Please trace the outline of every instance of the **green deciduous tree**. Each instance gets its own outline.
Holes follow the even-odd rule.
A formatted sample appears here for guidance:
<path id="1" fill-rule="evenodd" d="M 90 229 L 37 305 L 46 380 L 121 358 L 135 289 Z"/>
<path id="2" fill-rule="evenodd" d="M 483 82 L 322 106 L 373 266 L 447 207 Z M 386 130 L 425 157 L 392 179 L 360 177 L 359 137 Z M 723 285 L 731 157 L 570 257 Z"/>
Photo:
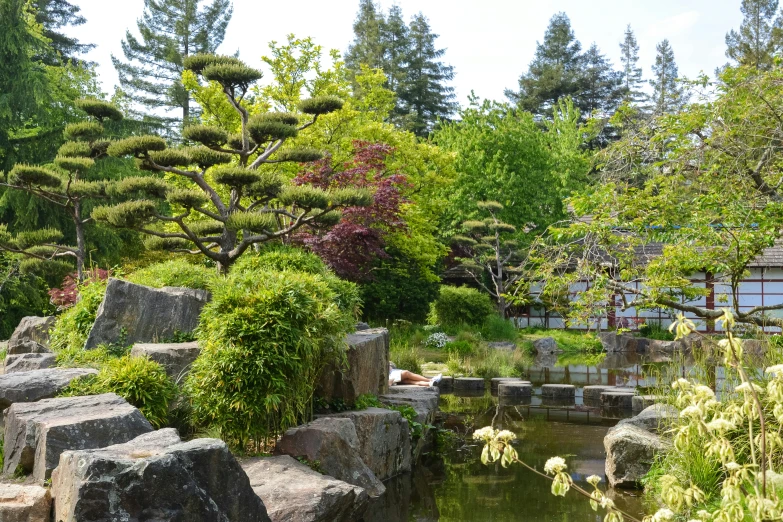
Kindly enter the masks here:
<path id="1" fill-rule="evenodd" d="M 214 53 L 222 42 L 233 11 L 230 0 L 145 0 L 145 11 L 137 23 L 140 39 L 127 30 L 122 46 L 126 62 L 112 55 L 112 61 L 119 74 L 120 83 L 131 100 L 149 109 L 181 110 L 183 126 L 191 120 L 190 98 L 181 81 L 184 60 L 189 56 L 201 53 Z"/>
<path id="2" fill-rule="evenodd" d="M 749 263 L 780 238 L 783 227 L 783 195 L 778 191 L 783 178 L 779 166 L 783 153 L 777 134 L 783 130 L 780 115 L 783 111 L 783 72 L 778 67 L 760 74 L 752 67 L 725 70 L 721 75 L 718 94 L 673 115 L 663 115 L 648 123 L 646 132 L 624 137 L 604 152 L 605 182 L 570 201 L 576 218 L 569 226 L 552 227 L 531 258 L 533 275 L 542 285 L 542 299 L 577 323 L 588 323 L 618 296 L 624 308 L 663 308 L 688 313 L 704 321 L 713 321 L 724 313 L 715 307 L 730 306 L 738 322 L 759 326 L 782 326 L 783 319 L 773 314 L 783 306 L 776 302 L 748 309 L 739 307 L 737 292 L 748 271 Z M 729 287 L 726 304 L 719 301 L 712 308 L 695 303 L 707 290 L 691 283 L 691 275 L 697 272 L 713 274 L 715 284 Z M 589 290 L 580 292 L 574 302 L 568 294 L 577 282 L 589 282 Z M 638 169 L 643 182 L 632 185 L 622 182 Z M 654 163 L 646 158 L 651 147 L 660 151 Z"/>
<path id="3" fill-rule="evenodd" d="M 779 0 L 743 0 L 740 8 L 744 18 L 738 31 L 732 30 L 726 34 L 726 56 L 740 64 L 763 70 L 771 68 L 773 63 L 773 56 L 778 53 L 783 45 L 783 18 L 778 11 Z"/>
<path id="4" fill-rule="evenodd" d="M 302 100 L 298 106 L 298 112 L 262 112 L 251 114 L 244 101 L 252 85 L 261 77 L 261 73 L 233 57 L 200 54 L 188 57 L 183 65 L 186 69 L 219 87 L 240 121 L 236 134 L 214 125 L 189 125 L 183 131 L 183 136 L 199 146 L 169 149 L 163 139 L 156 136 L 137 136 L 114 142 L 107 148 L 110 156 L 136 158 L 141 169 L 170 175 L 166 181 L 157 175 L 124 179 L 116 188 L 117 194 L 126 198 L 123 203 L 95 208 L 91 216 L 115 227 L 137 230 L 152 237 L 149 247 L 203 255 L 213 261 L 223 273 L 253 245 L 283 239 L 303 226 L 328 226 L 340 220 L 340 208 L 367 205 L 372 195 L 360 190 L 350 189 L 327 191 L 310 186 L 293 186 L 274 169 L 258 169 L 265 166 L 288 162 L 298 163 L 315 161 L 322 157 L 321 151 L 310 148 L 288 148 L 283 145 L 324 115 L 340 109 L 344 101 L 334 96 L 319 96 Z M 159 201 L 164 201 L 173 209 L 173 215 L 162 210 Z"/>
<path id="5" fill-rule="evenodd" d="M 516 268 L 522 257 L 515 227 L 499 219 L 499 214 L 503 209 L 503 205 L 495 201 L 480 201 L 477 205 L 479 212 L 479 219 L 464 221 L 461 226 L 465 234 L 453 236 L 452 241 L 464 255 L 459 259 L 463 268 L 469 272 L 479 286 L 493 297 L 501 317 L 505 317 L 509 301 L 519 290 L 517 282 L 523 273 Z"/>
<path id="6" fill-rule="evenodd" d="M 624 34 L 624 40 L 620 43 L 623 90 L 623 101 L 630 103 L 642 103 L 646 99 L 646 95 L 642 90 L 643 81 L 642 70 L 638 65 L 639 55 L 639 47 L 634 33 L 629 23 Z"/>
<path id="7" fill-rule="evenodd" d="M 672 47 L 666 38 L 656 46 L 657 53 L 655 62 L 652 67 L 653 77 L 650 81 L 653 91 L 650 101 L 652 105 L 652 109 L 655 114 L 670 114 L 678 111 L 686 101 L 686 95 L 683 88 L 677 81 L 678 71 Z"/>

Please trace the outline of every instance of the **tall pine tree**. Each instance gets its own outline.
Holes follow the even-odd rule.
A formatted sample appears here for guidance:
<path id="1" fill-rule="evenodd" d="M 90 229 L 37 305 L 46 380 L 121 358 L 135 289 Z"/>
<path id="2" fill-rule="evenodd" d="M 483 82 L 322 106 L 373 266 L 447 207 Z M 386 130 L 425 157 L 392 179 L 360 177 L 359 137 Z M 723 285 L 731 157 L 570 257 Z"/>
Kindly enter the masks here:
<path id="1" fill-rule="evenodd" d="M 603 116 L 611 114 L 617 107 L 622 99 L 623 91 L 621 73 L 614 70 L 610 61 L 600 51 L 594 42 L 582 57 L 583 65 L 580 90 L 576 98 L 586 116 L 596 112 Z"/>
<path id="2" fill-rule="evenodd" d="M 655 114 L 668 114 L 676 112 L 682 108 L 685 103 L 685 94 L 682 86 L 677 83 L 678 71 L 673 51 L 667 38 L 656 46 L 657 54 L 655 63 L 652 67 L 653 77 L 650 82 L 653 88 L 653 93 L 651 97 L 652 109 Z"/>
<path id="3" fill-rule="evenodd" d="M 581 61 L 581 44 L 575 37 L 568 16 L 561 11 L 551 18 L 542 43 L 538 43 L 534 59 L 530 64 L 527 73 L 522 75 L 519 80 L 519 91 L 506 90 L 506 95 L 521 108 L 540 116 L 550 116 L 558 100 L 570 96 L 575 98 L 580 89 Z"/>
<path id="4" fill-rule="evenodd" d="M 639 55 L 638 57 L 639 47 L 634 33 L 629 23 L 624 34 L 624 40 L 620 43 L 622 72 L 623 88 L 623 101 L 629 103 L 642 103 L 646 98 L 645 94 L 642 89 L 643 80 L 642 77 L 642 68 L 638 67 Z"/>
<path id="5" fill-rule="evenodd" d="M 136 22 L 141 39 L 127 31 L 122 46 L 126 62 L 112 56 L 112 61 L 119 74 L 120 83 L 131 100 L 149 109 L 181 110 L 183 125 L 192 118 L 190 97 L 181 82 L 184 58 L 201 53 L 214 53 L 222 42 L 233 10 L 230 0 L 145 0 L 145 9 L 141 19 Z"/>
<path id="6" fill-rule="evenodd" d="M 385 54 L 386 20 L 380 7 L 372 0 L 360 0 L 359 11 L 353 26 L 354 32 L 354 39 L 344 56 L 347 69 L 355 74 L 361 70 L 361 65 L 366 65 L 373 68 L 385 69 Z"/>
<path id="7" fill-rule="evenodd" d="M 783 48 L 783 18 L 778 13 L 778 0 L 742 0 L 741 11 L 744 16 L 742 23 L 738 32 L 733 30 L 726 34 L 725 42 L 727 46 L 726 55 L 741 65 L 749 66 L 761 70 L 769 69 L 773 63 L 773 56 Z"/>
<path id="8" fill-rule="evenodd" d="M 80 8 L 66 0 L 33 0 L 31 4 L 35 10 L 35 21 L 42 26 L 43 36 L 50 40 L 48 52 L 44 53 L 39 59 L 48 65 L 59 65 L 68 61 L 80 61 L 79 57 L 93 48 L 95 44 L 83 44 L 77 39 L 63 33 L 62 29 L 69 26 L 78 26 L 83 24 L 87 21 L 80 13 Z"/>
<path id="9" fill-rule="evenodd" d="M 454 71 L 452 66 L 444 64 L 441 59 L 445 53 L 445 49 L 439 49 L 434 45 L 438 35 L 431 32 L 428 19 L 420 12 L 412 18 L 409 31 L 410 45 L 406 62 L 405 79 L 397 93 L 409 117 L 408 129 L 420 136 L 427 136 L 439 119 L 449 118 L 456 110 L 458 106 L 455 100 L 454 88 L 446 84 L 454 78 Z"/>

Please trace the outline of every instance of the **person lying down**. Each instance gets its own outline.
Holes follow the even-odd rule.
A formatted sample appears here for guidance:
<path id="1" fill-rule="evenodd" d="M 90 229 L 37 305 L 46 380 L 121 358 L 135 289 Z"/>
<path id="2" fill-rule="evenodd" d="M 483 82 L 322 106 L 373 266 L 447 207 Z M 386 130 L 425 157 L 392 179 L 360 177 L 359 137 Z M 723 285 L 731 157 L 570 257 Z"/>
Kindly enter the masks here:
<path id="1" fill-rule="evenodd" d="M 402 385 L 413 385 L 425 387 L 431 387 L 441 381 L 442 373 L 432 378 L 428 378 L 406 370 L 398 369 L 391 361 L 389 364 L 389 385 L 391 386 L 399 384 Z"/>

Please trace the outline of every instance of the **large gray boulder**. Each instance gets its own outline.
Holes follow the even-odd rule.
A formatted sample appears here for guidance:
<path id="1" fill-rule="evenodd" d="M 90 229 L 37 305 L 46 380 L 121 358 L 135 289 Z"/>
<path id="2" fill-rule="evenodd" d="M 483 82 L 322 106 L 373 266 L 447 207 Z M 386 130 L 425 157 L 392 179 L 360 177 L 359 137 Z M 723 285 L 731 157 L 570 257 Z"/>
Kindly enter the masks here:
<path id="1" fill-rule="evenodd" d="M 628 352 L 647 353 L 650 348 L 650 340 L 645 338 L 636 337 L 627 333 L 618 334 L 612 331 L 607 332 L 602 332 L 598 334 L 600 340 L 604 349 L 607 353 Z"/>
<path id="2" fill-rule="evenodd" d="M 411 470 L 411 441 L 408 423 L 398 411 L 380 408 L 368 408 L 364 410 L 347 412 L 332 416 L 338 418 L 348 418 L 353 422 L 359 442 L 359 453 L 362 459 L 379 480 L 383 481 Z"/>
<path id="3" fill-rule="evenodd" d="M 272 522 L 353 522 L 361 520 L 367 507 L 369 498 L 365 490 L 358 487 L 317 472 L 287 455 L 260 458 L 253 458 L 242 461 L 241 465 L 249 478 L 252 489 L 263 501 Z"/>
<path id="4" fill-rule="evenodd" d="M 533 341 L 533 349 L 536 354 L 558 354 L 564 352 L 559 347 L 555 339 L 551 337 L 543 337 L 545 338 L 540 338 Z"/>
<path id="5" fill-rule="evenodd" d="M 606 453 L 605 471 L 610 487 L 635 488 L 639 487 L 641 480 L 650 469 L 656 454 L 668 450 L 668 445 L 659 436 L 644 429 L 630 424 L 620 424 L 610 429 L 604 439 L 604 445 Z"/>
<path id="6" fill-rule="evenodd" d="M 8 355 L 4 361 L 4 369 L 3 373 L 10 373 L 28 371 L 51 368 L 55 366 L 56 362 L 56 355 L 53 353 L 23 353 L 21 354 L 14 354 Z"/>
<path id="7" fill-rule="evenodd" d="M 48 347 L 49 341 L 49 332 L 56 322 L 56 318 L 52 316 L 42 317 L 29 316 L 22 319 L 10 338 L 8 342 L 8 347 L 9 353 L 22 353 L 14 351 L 21 343 L 32 341 Z"/>
<path id="8" fill-rule="evenodd" d="M 134 344 L 131 351 L 131 355 L 136 356 L 145 356 L 163 366 L 169 376 L 178 381 L 187 374 L 192 364 L 199 355 L 201 350 L 197 342 L 188 342 L 186 343 L 138 343 Z"/>
<path id="9" fill-rule="evenodd" d="M 8 348 L 6 352 L 10 355 L 13 355 L 31 353 L 52 353 L 51 349 L 47 346 L 33 340 L 23 340 Z"/>
<path id="10" fill-rule="evenodd" d="M 101 395 L 47 399 L 33 403 L 14 403 L 5 412 L 4 445 L 3 452 L 4 456 L 3 473 L 11 476 L 19 467 L 26 473 L 32 472 L 34 479 L 41 481 L 47 479 L 58 463 L 61 453 L 67 450 L 93 449 L 126 442 L 153 429 L 141 412 L 116 394 L 110 393 Z"/>
<path id="11" fill-rule="evenodd" d="M 50 368 L 46 369 L 10 373 L 0 376 L 0 410 L 4 409 L 17 402 L 33 402 L 54 397 L 73 380 L 87 375 L 96 374 L 98 370 L 81 368 Z"/>
<path id="12" fill-rule="evenodd" d="M 351 404 L 362 394 L 372 394 L 376 395 L 384 393 L 388 390 L 389 360 L 389 331 L 383 328 L 361 330 L 347 336 L 348 349 L 346 353 L 348 366 L 341 371 L 333 366 L 329 366 L 323 370 L 317 386 L 316 394 L 327 399 L 341 399 L 345 402 Z"/>
<path id="13" fill-rule="evenodd" d="M 50 518 L 52 501 L 50 491 L 42 486 L 6 483 L 0 483 L 0 521 L 5 522 L 49 522 Z"/>
<path id="14" fill-rule="evenodd" d="M 108 283 L 105 296 L 97 312 L 96 318 L 85 345 L 85 349 L 92 349 L 101 344 L 151 342 L 173 338 L 176 334 L 191 333 L 197 326 L 202 308 L 208 301 L 210 297 L 209 293 L 203 290 L 175 287 L 167 287 L 156 289 L 113 278 Z"/>
<path id="15" fill-rule="evenodd" d="M 679 411 L 673 406 L 665 404 L 654 404 L 644 409 L 636 416 L 619 421 L 617 426 L 624 425 L 632 425 L 654 433 L 659 433 L 664 431 L 674 422 L 679 418 Z"/>
<path id="16" fill-rule="evenodd" d="M 128 442 L 99 449 L 67 451 L 60 456 L 59 465 L 52 476 L 52 489 L 55 506 L 55 521 L 62 522 L 155 521 L 188 522 L 270 522 L 264 504 L 251 487 L 249 479 L 223 441 L 204 438 L 182 442 L 174 429 L 164 429 L 136 437 Z"/>
<path id="17" fill-rule="evenodd" d="M 370 496 L 379 496 L 385 491 L 385 487 L 360 457 L 360 445 L 354 424 L 350 419 L 327 417 L 317 419 L 307 424 L 289 429 L 276 444 L 276 452 L 298 458 L 304 458 L 312 462 L 318 462 L 321 469 L 330 476 L 365 489 Z"/>

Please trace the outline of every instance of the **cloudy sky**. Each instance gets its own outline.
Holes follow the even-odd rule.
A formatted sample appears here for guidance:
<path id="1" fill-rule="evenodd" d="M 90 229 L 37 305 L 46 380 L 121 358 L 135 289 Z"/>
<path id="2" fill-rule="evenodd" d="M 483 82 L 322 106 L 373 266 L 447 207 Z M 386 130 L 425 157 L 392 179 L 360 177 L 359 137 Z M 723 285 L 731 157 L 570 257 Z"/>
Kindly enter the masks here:
<path id="1" fill-rule="evenodd" d="M 594 41 L 615 64 L 619 61 L 619 44 L 626 26 L 630 23 L 639 40 L 641 63 L 647 78 L 654 60 L 656 43 L 667 37 L 671 42 L 681 75 L 694 77 L 701 71 L 711 74 L 718 65 L 726 64 L 724 36 L 729 29 L 738 27 L 741 21 L 740 0 L 551 0 L 395 0 L 380 0 L 385 9 L 397 2 L 407 18 L 420 10 L 429 18 L 434 32 L 440 35 L 439 45 L 447 50 L 444 59 L 455 67 L 456 75 L 454 82 L 459 102 L 463 104 L 472 89 L 482 98 L 502 99 L 504 88 L 516 88 L 518 77 L 527 67 L 535 52 L 536 42 L 542 40 L 549 18 L 556 12 L 565 11 L 570 17 L 576 36 L 585 48 Z M 221 52 L 232 53 L 238 50 L 242 58 L 252 65 L 259 66 L 270 40 L 284 41 L 289 32 L 301 37 L 310 36 L 326 48 L 345 50 L 353 37 L 352 28 L 359 0 L 289 0 L 285 2 L 267 2 L 256 0 L 234 0 L 234 13 Z M 88 22 L 70 32 L 83 41 L 98 44 L 88 57 L 97 63 L 104 90 L 111 92 L 118 79 L 109 56 L 121 56 L 121 40 L 128 29 L 135 31 L 136 22 L 143 10 L 144 0 L 74 0 L 81 8 Z"/>

